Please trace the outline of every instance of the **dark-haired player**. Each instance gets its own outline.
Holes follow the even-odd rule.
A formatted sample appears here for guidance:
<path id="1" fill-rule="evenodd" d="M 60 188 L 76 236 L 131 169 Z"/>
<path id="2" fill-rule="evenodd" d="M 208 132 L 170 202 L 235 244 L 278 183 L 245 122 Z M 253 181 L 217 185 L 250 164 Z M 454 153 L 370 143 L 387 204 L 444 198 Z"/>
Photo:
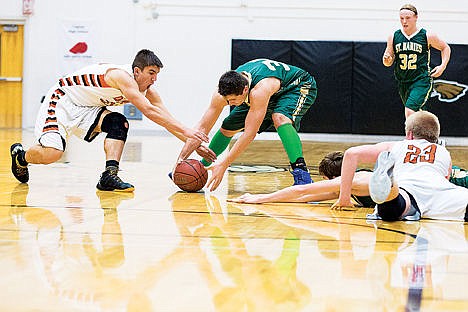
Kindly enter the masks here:
<path id="1" fill-rule="evenodd" d="M 319 173 L 324 180 L 319 181 L 312 184 L 291 186 L 275 192 L 266 194 L 253 194 L 247 193 L 237 198 L 229 199 L 229 201 L 241 203 L 249 203 L 286 202 L 315 202 L 336 199 L 338 199 L 341 182 L 341 168 L 343 157 L 343 152 L 337 151 L 328 154 L 322 159 L 319 165 Z M 369 196 L 368 183 L 372 172 L 363 170 L 355 173 L 352 185 L 352 195 L 354 199 L 360 206 L 371 207 L 375 205 Z"/>
<path id="2" fill-rule="evenodd" d="M 276 129 L 290 161 L 295 185 L 312 183 L 312 181 L 303 157 L 302 144 L 297 132 L 300 126 L 301 119 L 315 100 L 317 93 L 315 80 L 309 73 L 300 68 L 273 60 L 265 59 L 257 59 L 246 63 L 233 70 L 224 73 L 219 80 L 218 89 L 212 97 L 211 103 L 196 128 L 205 133 L 209 133 L 225 106 L 236 106 L 224 120 L 221 127 L 211 140 L 209 147 L 218 155 L 227 148 L 233 136 L 238 132 L 243 132 L 224 159 L 216 161 L 211 167 L 212 173 L 207 185 L 212 190 L 216 189 L 220 183 L 227 168 L 247 147 L 255 137 L 257 133 L 263 132 L 272 126 Z M 188 140 L 183 148 L 178 161 L 187 158 L 201 143 Z M 202 160 L 205 166 L 210 164 L 209 160 Z"/>
<path id="3" fill-rule="evenodd" d="M 441 76 L 446 68 L 450 58 L 451 48 L 434 33 L 428 32 L 423 28 L 417 28 L 418 11 L 412 4 L 405 4 L 400 9 L 400 21 L 402 28 L 396 31 L 388 37 L 387 44 L 383 57 L 383 64 L 388 67 L 395 63 L 394 70 L 395 77 L 398 82 L 399 93 L 405 107 L 405 117 L 423 108 L 430 95 L 432 88 L 432 78 Z M 432 47 L 441 51 L 441 64 L 430 70 L 430 48 Z"/>
<path id="4" fill-rule="evenodd" d="M 69 135 L 74 135 L 90 143 L 101 132 L 108 133 L 104 142 L 104 149 L 106 157 L 106 166 L 97 185 L 98 190 L 111 191 L 133 191 L 134 187 L 129 183 L 123 182 L 118 175 L 119 163 L 128 132 L 128 122 L 122 114 L 110 111 L 105 107 L 120 105 L 131 102 L 148 118 L 163 127 L 183 141 L 190 138 L 200 143 L 200 148 L 196 151 L 202 156 L 214 159 L 214 153 L 201 145 L 202 141 L 208 142 L 208 137 L 202 132 L 185 127 L 172 116 L 163 104 L 159 95 L 153 86 L 163 65 L 159 59 L 152 51 L 144 49 L 137 53 L 132 65 L 97 64 L 85 67 L 71 74 L 60 78 L 50 90 L 40 108 L 36 122 L 35 133 L 38 143 L 25 151 L 20 143 L 13 144 L 10 149 L 12 160 L 12 172 L 19 181 L 25 183 L 29 180 L 28 164 L 48 164 L 58 161 L 64 153 Z"/>

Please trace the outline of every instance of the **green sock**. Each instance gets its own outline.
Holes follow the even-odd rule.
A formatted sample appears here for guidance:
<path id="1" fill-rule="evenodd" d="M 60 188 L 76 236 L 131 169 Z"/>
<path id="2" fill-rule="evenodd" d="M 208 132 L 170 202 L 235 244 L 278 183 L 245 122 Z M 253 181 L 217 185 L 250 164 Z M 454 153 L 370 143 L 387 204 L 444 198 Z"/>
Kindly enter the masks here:
<path id="1" fill-rule="evenodd" d="M 299 158 L 303 157 L 302 144 L 296 130 L 292 124 L 287 123 L 282 125 L 277 128 L 277 132 L 281 140 L 290 162 L 293 163 Z"/>
<path id="2" fill-rule="evenodd" d="M 228 146 L 232 138 L 233 137 L 227 137 L 222 134 L 220 130 L 218 130 L 216 134 L 213 137 L 209 145 L 209 147 L 217 156 L 223 152 Z M 204 159 L 201 159 L 203 160 L 201 161 L 204 166 L 210 166 L 208 165 L 212 164 Z"/>

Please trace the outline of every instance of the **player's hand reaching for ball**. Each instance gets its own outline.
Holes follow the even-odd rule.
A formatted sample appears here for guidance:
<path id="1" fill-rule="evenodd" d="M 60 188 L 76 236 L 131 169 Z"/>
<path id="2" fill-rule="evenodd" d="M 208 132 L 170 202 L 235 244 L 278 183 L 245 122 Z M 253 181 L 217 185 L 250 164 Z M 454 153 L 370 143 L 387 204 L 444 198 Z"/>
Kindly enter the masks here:
<path id="1" fill-rule="evenodd" d="M 207 168 L 207 170 L 211 170 L 212 173 L 210 178 L 209 178 L 207 183 L 205 187 L 211 191 L 212 191 L 216 190 L 223 178 L 224 174 L 227 169 L 229 165 L 227 164 L 226 166 L 225 162 L 221 162 L 218 164 L 216 163 Z"/>
<path id="2" fill-rule="evenodd" d="M 197 154 L 202 157 L 207 161 L 210 163 L 213 163 L 216 159 L 217 156 L 216 155 L 210 148 L 203 145 L 200 145 L 196 150 Z"/>
<path id="3" fill-rule="evenodd" d="M 208 137 L 204 132 L 188 128 L 184 131 L 183 135 L 188 138 L 190 139 L 194 139 L 199 141 L 208 143 L 209 142 L 209 138 Z"/>

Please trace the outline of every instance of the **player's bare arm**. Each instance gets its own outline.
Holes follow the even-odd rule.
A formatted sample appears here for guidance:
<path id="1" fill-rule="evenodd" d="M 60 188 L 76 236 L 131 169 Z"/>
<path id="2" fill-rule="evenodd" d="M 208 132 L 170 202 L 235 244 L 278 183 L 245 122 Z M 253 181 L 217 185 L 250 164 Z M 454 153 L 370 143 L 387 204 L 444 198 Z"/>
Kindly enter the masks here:
<path id="1" fill-rule="evenodd" d="M 394 143 L 390 142 L 383 142 L 373 145 L 366 145 L 351 147 L 345 153 L 343 159 L 341 173 L 341 182 L 339 199 L 330 209 L 340 209 L 344 207 L 352 207 L 354 206 L 351 201 L 352 187 L 355 173 L 359 163 L 375 163 L 379 153 L 386 150 L 390 150 Z"/>
<path id="2" fill-rule="evenodd" d="M 212 175 L 207 183 L 207 185 L 212 191 L 216 189 L 222 180 L 224 173 L 229 166 L 247 147 L 255 137 L 265 116 L 269 100 L 272 95 L 279 90 L 280 86 L 279 80 L 275 78 L 267 78 L 260 81 L 249 93 L 250 104 L 250 108 L 246 118 L 244 131 L 223 160 L 212 167 Z"/>
<path id="3" fill-rule="evenodd" d="M 209 106 L 202 117 L 199 122 L 194 128 L 208 135 L 223 110 L 224 107 L 228 105 L 226 101 L 219 93 L 215 92 L 213 95 Z M 212 150 L 207 147 L 203 146 L 200 142 L 195 140 L 190 139 L 186 141 L 186 142 L 179 155 L 177 162 L 186 159 L 196 150 L 198 154 L 207 160 L 207 161 L 212 162 L 216 160 L 216 154 Z"/>
<path id="4" fill-rule="evenodd" d="M 384 65 L 387 67 L 391 66 L 392 65 L 394 61 L 394 57 L 393 44 L 393 35 L 390 35 L 387 40 L 387 43 L 386 48 L 384 52 L 382 60 Z"/>
<path id="5" fill-rule="evenodd" d="M 438 77 L 442 75 L 446 68 L 450 59 L 451 51 L 451 50 L 448 44 L 444 41 L 439 38 L 436 34 L 432 33 L 428 33 L 427 36 L 429 45 L 434 48 L 440 51 L 441 51 L 441 64 L 433 68 L 431 72 L 431 77 Z"/>
<path id="6" fill-rule="evenodd" d="M 186 127 L 181 124 L 169 114 L 165 108 L 161 108 L 162 103 L 159 97 L 159 106 L 154 93 L 152 100 L 156 103 L 151 103 L 149 99 L 140 92 L 138 85 L 134 79 L 125 71 L 118 69 L 113 69 L 108 72 L 105 78 L 107 83 L 113 87 L 119 89 L 128 100 L 134 105 L 147 117 L 154 122 L 162 126 L 174 135 L 177 133 L 181 133 L 187 138 L 191 138 L 202 141 L 209 142 L 208 138 L 204 133 L 198 132 Z M 147 93 L 151 92 L 149 88 Z"/>

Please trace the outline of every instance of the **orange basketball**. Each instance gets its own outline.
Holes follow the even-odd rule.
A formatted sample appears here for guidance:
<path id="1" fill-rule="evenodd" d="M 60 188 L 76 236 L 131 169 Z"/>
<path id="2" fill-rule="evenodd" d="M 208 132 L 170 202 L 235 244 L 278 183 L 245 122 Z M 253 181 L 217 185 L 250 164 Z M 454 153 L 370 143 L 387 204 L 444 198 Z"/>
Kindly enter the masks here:
<path id="1" fill-rule="evenodd" d="M 174 171 L 173 178 L 174 183 L 181 189 L 188 192 L 196 192 L 202 189 L 205 185 L 207 181 L 208 177 L 208 172 L 200 161 L 193 159 L 187 159 L 180 162 L 176 167 Z"/>

